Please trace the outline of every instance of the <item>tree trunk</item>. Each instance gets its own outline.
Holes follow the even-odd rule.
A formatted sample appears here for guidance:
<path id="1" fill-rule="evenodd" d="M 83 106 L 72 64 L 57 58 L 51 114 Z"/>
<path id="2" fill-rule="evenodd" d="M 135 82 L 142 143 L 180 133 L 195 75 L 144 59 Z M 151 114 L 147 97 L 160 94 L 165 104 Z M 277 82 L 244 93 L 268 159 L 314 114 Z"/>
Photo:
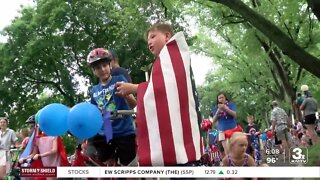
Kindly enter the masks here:
<path id="1" fill-rule="evenodd" d="M 269 129 L 271 125 L 270 126 L 269 121 L 268 112 L 266 110 L 265 115 L 265 120 L 267 127 L 267 129 Z"/>
<path id="2" fill-rule="evenodd" d="M 249 7 L 240 0 L 210 0 L 210 1 L 222 4 L 228 7 L 239 14 L 256 28 L 260 31 L 272 41 L 289 57 L 295 62 L 308 71 L 314 75 L 320 78 L 320 60 L 307 52 L 299 46 L 283 32 L 275 25 Z"/>
<path id="3" fill-rule="evenodd" d="M 294 116 L 295 114 L 295 119 L 301 122 L 302 124 L 303 122 L 302 113 L 300 109 L 296 104 L 294 107 L 293 105 Z"/>

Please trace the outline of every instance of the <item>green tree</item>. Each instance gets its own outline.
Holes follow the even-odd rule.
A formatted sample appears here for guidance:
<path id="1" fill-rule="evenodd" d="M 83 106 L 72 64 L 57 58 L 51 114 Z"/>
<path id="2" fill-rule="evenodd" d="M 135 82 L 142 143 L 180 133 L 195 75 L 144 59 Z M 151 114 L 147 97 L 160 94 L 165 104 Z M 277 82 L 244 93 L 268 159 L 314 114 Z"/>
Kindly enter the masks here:
<path id="1" fill-rule="evenodd" d="M 281 101 L 291 102 L 284 105 L 290 114 L 290 105 L 295 99 L 298 87 L 308 79 L 314 84 L 317 79 L 311 76 L 298 65 L 290 60 L 283 49 L 263 32 L 258 30 L 243 14 L 238 14 L 235 10 L 231 10 L 225 6 L 209 3 L 198 3 L 191 7 L 188 12 L 193 13 L 202 27 L 201 31 L 196 40 L 198 41 L 195 46 L 209 56 L 214 57 L 216 64 L 219 64 L 222 69 L 219 73 L 215 73 L 207 79 L 208 86 L 213 87 L 218 86 L 220 88 L 222 83 L 228 85 L 224 87 L 234 94 L 237 100 L 237 104 L 246 113 L 240 112 L 240 118 L 245 120 L 245 114 L 254 112 L 258 115 L 258 119 L 268 119 L 267 115 L 270 108 L 270 100 L 277 99 Z M 254 10 L 270 22 L 273 22 L 275 26 L 280 27 L 283 32 L 307 51 L 312 54 L 318 54 L 318 43 L 313 39 L 318 39 L 317 33 L 319 29 L 319 26 L 314 19 L 308 17 L 308 21 L 301 21 L 311 15 L 306 11 L 300 11 L 304 4 L 300 2 L 291 3 L 274 1 L 259 2 L 253 1 L 247 1 L 246 6 L 251 6 L 253 12 Z M 212 76 L 216 76 L 217 83 L 212 81 Z M 292 13 L 299 11 L 299 13 Z"/>
<path id="2" fill-rule="evenodd" d="M 295 42 L 294 39 L 285 33 L 277 26 L 269 20 L 241 1 L 225 0 L 210 0 L 213 2 L 219 3 L 224 5 L 241 15 L 242 18 L 264 34 L 266 36 L 280 48 L 284 54 L 291 58 L 292 60 L 311 73 L 320 78 L 320 71 L 318 67 L 320 66 L 320 60 L 314 55 L 304 49 Z M 269 6 L 271 6 L 278 3 L 275 1 L 269 1 Z M 290 22 L 290 24 L 297 23 L 299 26 L 299 22 Z M 301 1 L 299 3 L 301 8 L 302 6 Z M 268 2 L 261 2 L 267 5 Z M 285 4 L 289 6 L 289 1 Z M 298 11 L 302 9 L 300 9 L 294 9 Z M 302 3 L 306 3 L 304 0 Z M 254 6 L 257 3 L 253 3 Z M 265 7 L 264 5 L 260 7 Z M 253 2 L 257 1 L 252 1 Z"/>
<path id="3" fill-rule="evenodd" d="M 103 0 L 95 0 L 91 1 L 85 0 L 37 0 L 34 7 L 26 7 L 21 10 L 21 16 L 16 18 L 10 25 L 3 30 L 2 34 L 8 36 L 8 42 L 0 45 L 0 68 L 1 86 L 0 113 L 7 113 L 16 124 L 22 123 L 28 116 L 35 113 L 44 105 L 55 102 L 70 106 L 88 99 L 87 87 L 97 82 L 86 62 L 87 54 L 93 49 L 99 47 L 111 48 L 116 50 L 119 56 L 121 65 L 129 70 L 134 82 L 138 83 L 146 80 L 141 68 L 153 62 L 154 58 L 147 48 L 144 33 L 151 23 L 161 20 L 170 21 L 177 29 L 181 29 L 180 23 L 184 20 L 176 16 L 176 11 L 167 12 L 163 2 L 142 0 L 136 2 L 119 0 L 115 1 Z M 45 104 L 38 103 L 41 93 L 49 95 Z"/>

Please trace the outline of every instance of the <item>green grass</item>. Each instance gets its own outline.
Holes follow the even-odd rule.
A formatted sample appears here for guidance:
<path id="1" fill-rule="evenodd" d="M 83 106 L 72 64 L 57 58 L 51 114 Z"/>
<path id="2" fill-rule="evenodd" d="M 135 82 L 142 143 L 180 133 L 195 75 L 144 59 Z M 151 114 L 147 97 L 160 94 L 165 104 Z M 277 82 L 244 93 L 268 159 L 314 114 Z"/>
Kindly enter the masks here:
<path id="1" fill-rule="evenodd" d="M 308 161 L 307 166 L 320 166 L 320 143 L 317 144 L 312 146 L 308 148 Z"/>

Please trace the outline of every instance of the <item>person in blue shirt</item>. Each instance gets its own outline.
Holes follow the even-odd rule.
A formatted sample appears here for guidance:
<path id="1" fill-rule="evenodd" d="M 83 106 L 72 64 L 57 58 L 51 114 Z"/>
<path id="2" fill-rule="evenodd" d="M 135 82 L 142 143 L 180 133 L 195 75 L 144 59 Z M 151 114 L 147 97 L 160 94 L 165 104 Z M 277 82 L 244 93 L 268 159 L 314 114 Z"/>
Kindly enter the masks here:
<path id="1" fill-rule="evenodd" d="M 236 106 L 233 102 L 229 101 L 225 93 L 223 92 L 219 92 L 217 96 L 217 102 L 214 106 L 213 109 L 213 120 L 214 122 L 218 121 L 217 130 L 218 128 L 219 134 L 219 141 L 221 141 L 224 150 L 224 154 L 227 155 L 228 151 L 224 132 L 227 130 L 233 129 L 237 127 L 236 116 L 237 118 Z"/>
<path id="2" fill-rule="evenodd" d="M 118 82 L 127 82 L 127 79 L 122 76 L 112 76 L 110 63 L 111 61 L 111 52 L 104 48 L 98 48 L 91 51 L 88 56 L 87 61 L 91 68 L 95 76 L 99 78 L 99 83 L 91 88 L 91 103 L 95 105 L 103 112 L 113 112 L 119 110 L 128 110 L 134 108 L 136 105 L 136 101 L 133 95 L 126 95 L 116 94 L 116 88 L 115 84 Z M 94 156 L 103 162 L 111 161 L 120 162 L 121 165 L 137 165 L 136 155 L 135 130 L 133 124 L 131 115 L 125 115 L 118 119 L 112 121 L 113 138 L 110 142 L 106 142 L 106 138 L 105 135 L 100 133 L 92 138 L 88 139 L 86 154 L 90 156 Z"/>

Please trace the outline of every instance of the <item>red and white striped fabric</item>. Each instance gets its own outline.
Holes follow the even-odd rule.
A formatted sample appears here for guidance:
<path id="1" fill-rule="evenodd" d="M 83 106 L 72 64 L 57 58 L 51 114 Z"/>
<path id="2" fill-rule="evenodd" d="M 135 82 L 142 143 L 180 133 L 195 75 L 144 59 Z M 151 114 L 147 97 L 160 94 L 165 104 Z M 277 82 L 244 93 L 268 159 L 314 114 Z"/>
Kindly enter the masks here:
<path id="1" fill-rule="evenodd" d="M 188 46 L 185 40 L 183 33 L 179 32 L 169 40 L 165 47 L 161 51 L 159 56 L 154 63 L 149 82 L 141 83 L 138 88 L 137 97 L 137 112 L 138 154 L 140 166 L 162 166 L 182 164 L 194 161 L 199 160 L 202 154 L 202 147 L 196 105 L 195 88 L 192 84 L 191 61 Z"/>

